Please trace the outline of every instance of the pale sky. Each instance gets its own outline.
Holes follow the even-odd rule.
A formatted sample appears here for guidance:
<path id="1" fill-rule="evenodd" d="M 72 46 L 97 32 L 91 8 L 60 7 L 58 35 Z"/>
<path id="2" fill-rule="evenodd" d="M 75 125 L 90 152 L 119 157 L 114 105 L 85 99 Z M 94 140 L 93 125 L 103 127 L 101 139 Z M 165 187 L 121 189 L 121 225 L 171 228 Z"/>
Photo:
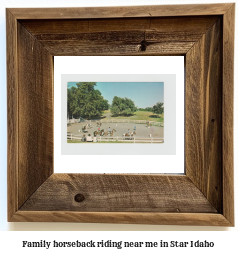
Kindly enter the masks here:
<path id="1" fill-rule="evenodd" d="M 130 99 L 135 102 L 135 106 L 139 108 L 151 107 L 158 102 L 164 102 L 164 82 L 98 82 L 94 89 L 98 89 L 101 92 L 104 99 L 108 100 L 109 104 L 111 104 L 114 96 L 124 98 L 126 97 Z M 75 86 L 77 82 L 68 82 L 68 87 Z"/>

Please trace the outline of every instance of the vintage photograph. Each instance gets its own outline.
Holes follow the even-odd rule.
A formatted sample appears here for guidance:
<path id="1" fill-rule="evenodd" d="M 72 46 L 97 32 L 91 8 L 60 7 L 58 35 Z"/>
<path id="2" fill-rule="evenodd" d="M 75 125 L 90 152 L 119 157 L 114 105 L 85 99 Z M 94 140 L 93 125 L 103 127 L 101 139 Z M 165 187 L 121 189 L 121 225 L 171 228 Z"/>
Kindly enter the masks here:
<path id="1" fill-rule="evenodd" d="M 67 143 L 145 143 L 153 143 L 160 144 L 164 142 L 164 82 L 67 82 Z"/>

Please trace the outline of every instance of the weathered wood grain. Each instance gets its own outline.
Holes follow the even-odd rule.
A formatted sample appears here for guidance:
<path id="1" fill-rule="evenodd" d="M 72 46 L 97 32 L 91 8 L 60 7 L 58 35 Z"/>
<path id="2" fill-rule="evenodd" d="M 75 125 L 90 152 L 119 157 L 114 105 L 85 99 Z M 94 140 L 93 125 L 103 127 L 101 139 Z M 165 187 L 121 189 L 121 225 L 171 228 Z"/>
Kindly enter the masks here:
<path id="1" fill-rule="evenodd" d="M 186 115 L 185 119 L 186 133 L 185 147 L 186 153 L 186 174 L 205 195 L 210 202 L 220 213 L 222 210 L 222 106 L 221 102 L 222 96 L 222 23 L 220 18 L 203 36 L 186 55 Z"/>
<path id="2" fill-rule="evenodd" d="M 97 45 L 98 44 L 113 44 L 111 43 L 118 44 L 122 44 L 126 42 L 134 44 L 139 44 L 143 39 L 149 43 L 164 42 L 170 43 L 168 42 L 196 42 L 202 37 L 202 33 L 190 34 L 185 33 L 165 32 L 159 32 L 152 30 L 144 30 L 140 31 L 134 30 L 128 30 L 126 31 L 116 31 L 85 33 L 61 34 L 47 34 L 35 35 L 36 39 L 43 43 L 47 46 L 48 43 L 53 42 L 59 42 L 66 43 L 72 41 L 82 47 L 84 43 L 88 43 Z"/>
<path id="3" fill-rule="evenodd" d="M 194 212 L 213 213 L 217 212 L 205 197 L 189 179 L 188 177 L 184 176 L 145 175 L 122 175 L 88 174 L 54 174 L 43 183 L 38 189 L 25 203 L 20 210 L 37 211 L 65 211 L 112 212 L 124 211 L 151 212 L 174 212 L 189 213 Z M 82 202 L 76 202 L 74 198 L 76 194 L 82 194 L 86 199 Z"/>
<path id="4" fill-rule="evenodd" d="M 68 8 L 11 8 L 9 9 L 16 18 L 20 20 L 21 19 L 79 19 L 77 18 L 86 19 L 92 19 L 124 17 L 145 17 L 158 16 L 162 17 L 165 16 L 169 17 L 176 16 L 187 16 L 210 15 L 220 15 L 225 13 L 233 5 L 230 3 L 224 3 L 222 4 L 205 4 L 171 5 L 167 5 L 135 6 L 131 6 L 123 7 L 125 6 L 111 7 L 100 7 Z"/>
<path id="5" fill-rule="evenodd" d="M 165 17 L 167 18 L 161 17 L 153 18 L 152 16 L 150 19 L 150 29 L 153 29 L 154 32 L 169 33 L 181 34 L 185 34 L 189 36 L 197 35 L 200 34 L 200 35 L 206 33 L 209 28 L 216 22 L 219 17 L 219 16 L 215 15 L 213 16 L 196 16 L 174 17 Z"/>
<path id="6" fill-rule="evenodd" d="M 21 222 L 68 222 L 91 223 L 112 223 L 135 224 L 141 224 L 164 225 L 188 225 L 195 226 L 193 225 L 202 226 L 224 226 L 228 227 L 232 225 L 226 219 L 223 215 L 219 214 L 207 213 L 171 213 L 139 212 L 85 212 L 63 211 L 18 211 L 13 217 L 12 221 Z"/>
<path id="7" fill-rule="evenodd" d="M 168 43 L 170 42 L 153 43 L 146 47 L 146 51 L 141 51 L 141 43 L 137 42 L 131 43 L 127 43 L 119 44 L 118 42 L 101 44 L 103 43 L 93 44 L 92 42 L 90 45 L 87 43 L 82 44 L 82 43 L 71 41 L 49 41 L 47 42 L 42 42 L 42 44 L 52 55 L 59 56 L 87 56 L 108 55 L 106 56 L 114 55 L 112 56 L 119 55 L 142 55 L 140 56 L 147 55 L 184 55 L 193 46 L 193 42 L 174 42 Z"/>
<path id="8" fill-rule="evenodd" d="M 18 170 L 18 203 L 19 208 L 53 172 L 53 58 L 46 49 L 42 48 L 41 44 L 22 26 L 18 22 L 18 76 L 19 80 L 18 105 L 19 124 L 18 133 L 18 161 L 19 165 Z"/>
<path id="9" fill-rule="evenodd" d="M 61 221 L 162 224 L 167 225 L 211 225 L 230 226 L 234 225 L 233 165 L 233 115 L 233 104 L 234 8 L 234 4 L 215 4 L 209 5 L 142 6 L 136 7 L 70 8 L 46 9 L 7 9 L 8 112 L 8 221 Z M 186 176 L 106 175 L 63 175 L 53 174 L 53 55 L 186 55 L 186 115 L 185 128 Z M 74 196 L 80 191 L 86 198 L 82 203 L 74 202 Z M 145 46 L 142 51 L 141 47 L 142 40 Z"/>
<path id="10" fill-rule="evenodd" d="M 185 34 L 188 36 L 199 34 L 204 34 L 217 20 L 219 16 L 215 15 L 216 16 L 206 16 L 206 18 L 198 16 L 199 17 L 172 17 L 166 18 L 162 17 L 138 18 L 128 18 L 98 19 L 77 19 L 55 20 L 46 20 L 42 19 L 38 20 L 21 20 L 20 23 L 34 36 L 38 35 L 43 36 L 55 36 L 59 35 L 63 36 L 85 33 L 107 32 L 124 31 L 137 31 L 152 30 L 152 31 L 164 34 L 166 33 L 171 34 L 173 33 L 178 34 Z M 38 39 L 42 39 L 39 36 Z"/>
<path id="11" fill-rule="evenodd" d="M 147 18 L 123 19 L 81 20 L 47 20 L 21 21 L 21 23 L 52 55 L 141 55 L 156 55 L 160 54 L 177 55 L 185 54 L 202 35 L 215 23 L 218 18 L 217 16 L 209 16 L 205 19 L 200 17 L 190 18 L 192 17 L 169 18 Z M 145 53 L 140 50 L 142 41 L 146 41 L 147 45 Z"/>
<path id="12" fill-rule="evenodd" d="M 234 225 L 234 175 L 233 148 L 233 124 L 234 126 L 233 118 L 234 98 L 233 100 L 234 92 L 234 34 L 235 12 L 235 4 L 233 4 L 231 8 L 227 11 L 223 17 L 223 76 L 222 99 L 222 113 L 223 117 L 222 120 L 223 130 L 222 137 L 223 155 L 222 159 L 223 167 L 223 208 L 223 213 L 226 218 Z"/>
<path id="13" fill-rule="evenodd" d="M 8 220 L 10 220 L 12 216 L 18 209 L 18 159 L 18 96 L 18 72 L 17 39 L 17 21 L 13 15 L 7 10 L 6 15 L 7 49 L 7 112 L 8 138 L 7 136 L 8 142 L 7 160 L 8 168 Z"/>
<path id="14" fill-rule="evenodd" d="M 99 19 L 93 20 L 95 19 L 77 19 L 55 20 L 21 20 L 20 22 L 33 36 L 40 35 L 65 35 L 85 33 L 105 32 L 118 31 L 123 31 L 134 30 L 138 31 L 148 29 L 150 26 L 150 18 L 119 18 L 115 19 Z"/>

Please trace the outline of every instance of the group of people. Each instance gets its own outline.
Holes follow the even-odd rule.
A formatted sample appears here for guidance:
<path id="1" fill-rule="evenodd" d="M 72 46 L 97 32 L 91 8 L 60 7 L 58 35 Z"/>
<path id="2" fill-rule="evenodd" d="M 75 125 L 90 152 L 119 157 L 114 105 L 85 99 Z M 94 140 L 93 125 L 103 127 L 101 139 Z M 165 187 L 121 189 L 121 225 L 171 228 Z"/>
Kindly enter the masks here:
<path id="1" fill-rule="evenodd" d="M 112 134 L 112 129 L 111 131 L 110 125 L 108 129 L 108 134 Z M 96 132 L 100 133 L 101 130 L 99 125 L 98 128 Z M 134 125 L 134 130 L 133 128 L 134 132 L 135 134 L 136 129 L 136 125 Z M 128 134 L 132 134 L 130 132 L 130 129 L 128 129 Z M 102 130 L 103 130 L 103 129 L 102 128 Z M 114 131 L 115 131 L 115 130 L 114 129 Z M 95 137 L 95 134 L 94 135 Z"/>
<path id="2" fill-rule="evenodd" d="M 130 130 L 129 128 L 127 133 L 130 134 L 134 133 L 135 134 L 136 129 L 136 125 L 134 125 L 134 129 L 132 130 L 135 132 L 130 132 Z"/>
<path id="3" fill-rule="evenodd" d="M 132 130 L 136 131 L 136 125 L 134 125 L 134 129 Z M 128 133 L 130 133 L 130 129 L 128 129 Z"/>
<path id="4" fill-rule="evenodd" d="M 109 126 L 108 130 L 108 133 L 111 134 L 111 128 Z M 98 132 L 100 132 L 100 125 L 98 128 Z"/>

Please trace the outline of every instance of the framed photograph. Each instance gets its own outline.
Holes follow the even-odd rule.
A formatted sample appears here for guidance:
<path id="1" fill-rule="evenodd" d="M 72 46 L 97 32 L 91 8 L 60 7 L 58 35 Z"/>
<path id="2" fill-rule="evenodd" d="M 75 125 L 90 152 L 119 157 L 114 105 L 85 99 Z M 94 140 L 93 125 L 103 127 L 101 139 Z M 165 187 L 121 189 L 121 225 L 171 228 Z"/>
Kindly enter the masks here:
<path id="1" fill-rule="evenodd" d="M 116 81 L 82 82 L 67 82 L 67 143 L 85 144 L 89 142 L 90 144 L 98 143 L 102 144 L 143 143 L 151 143 L 155 144 L 164 143 L 164 82 L 133 82 L 124 81 L 120 82 L 115 76 Z"/>
<path id="2" fill-rule="evenodd" d="M 54 58 L 54 82 L 60 85 L 54 87 L 55 95 L 54 105 L 55 109 L 54 120 L 54 132 L 55 136 L 54 145 L 54 173 L 136 173 L 155 173 L 171 173 L 184 174 L 184 56 L 143 56 L 143 66 L 134 56 L 104 56 L 86 57 L 82 56 L 64 57 Z M 95 82 L 94 89 L 89 95 L 96 90 L 100 89 L 102 95 L 112 104 L 114 91 L 122 99 L 126 97 L 132 100 L 135 104 L 143 106 L 143 101 L 147 101 L 147 105 L 155 105 L 157 100 L 162 100 L 164 104 L 164 117 L 155 117 L 154 113 L 146 108 L 138 109 L 131 115 L 124 115 L 110 116 L 111 108 L 102 112 L 101 116 L 97 116 L 80 120 L 72 117 L 68 118 L 68 105 L 67 100 L 68 80 L 81 80 Z M 107 132 L 109 127 L 115 130 L 112 134 L 97 134 L 93 141 L 94 132 L 100 130 Z M 137 133 L 132 136 L 125 136 L 130 128 Z M 95 155 L 98 159 L 88 161 L 87 155 Z M 101 89 L 102 81 L 107 85 L 109 90 Z M 71 155 L 80 155 L 81 166 L 74 167 L 78 162 L 78 156 Z M 159 142 L 158 136 L 163 134 L 165 142 Z M 82 137 L 89 136 L 89 140 L 81 142 Z M 80 95 L 72 87 L 75 97 Z M 79 68 L 84 74 L 71 74 L 78 72 Z M 71 134 L 73 139 L 75 135 L 76 140 L 71 141 Z M 153 86 L 153 93 L 148 89 Z M 88 128 L 81 129 L 88 124 Z M 155 166 L 159 160 L 159 167 Z M 152 74 L 156 72 L 165 74 Z M 107 74 L 102 74 L 106 70 Z M 108 94 L 108 90 L 113 94 Z M 72 129 L 74 133 L 70 133 Z"/>
<path id="3" fill-rule="evenodd" d="M 234 3 L 227 4 L 175 5 L 124 7 L 71 8 L 11 8 L 6 10 L 7 26 L 7 76 L 8 98 L 8 220 L 12 222 L 58 222 L 125 223 L 175 225 L 234 226 L 233 142 L 233 86 L 234 64 Z M 171 69 L 167 74 L 156 67 L 160 57 L 182 57 L 182 77 Z M 57 58 L 80 57 L 76 64 L 78 71 L 68 72 L 65 63 L 60 75 L 54 76 Z M 183 163 L 172 166 L 170 160 L 178 155 Z M 103 64 L 102 57 L 106 58 L 107 64 Z M 69 173 L 71 167 L 78 169 Z M 64 169 L 63 173 L 58 171 L 59 167 Z M 117 66 L 119 57 L 122 64 Z M 175 168 L 183 168 L 181 173 Z M 173 170 L 168 172 L 166 167 Z"/>

